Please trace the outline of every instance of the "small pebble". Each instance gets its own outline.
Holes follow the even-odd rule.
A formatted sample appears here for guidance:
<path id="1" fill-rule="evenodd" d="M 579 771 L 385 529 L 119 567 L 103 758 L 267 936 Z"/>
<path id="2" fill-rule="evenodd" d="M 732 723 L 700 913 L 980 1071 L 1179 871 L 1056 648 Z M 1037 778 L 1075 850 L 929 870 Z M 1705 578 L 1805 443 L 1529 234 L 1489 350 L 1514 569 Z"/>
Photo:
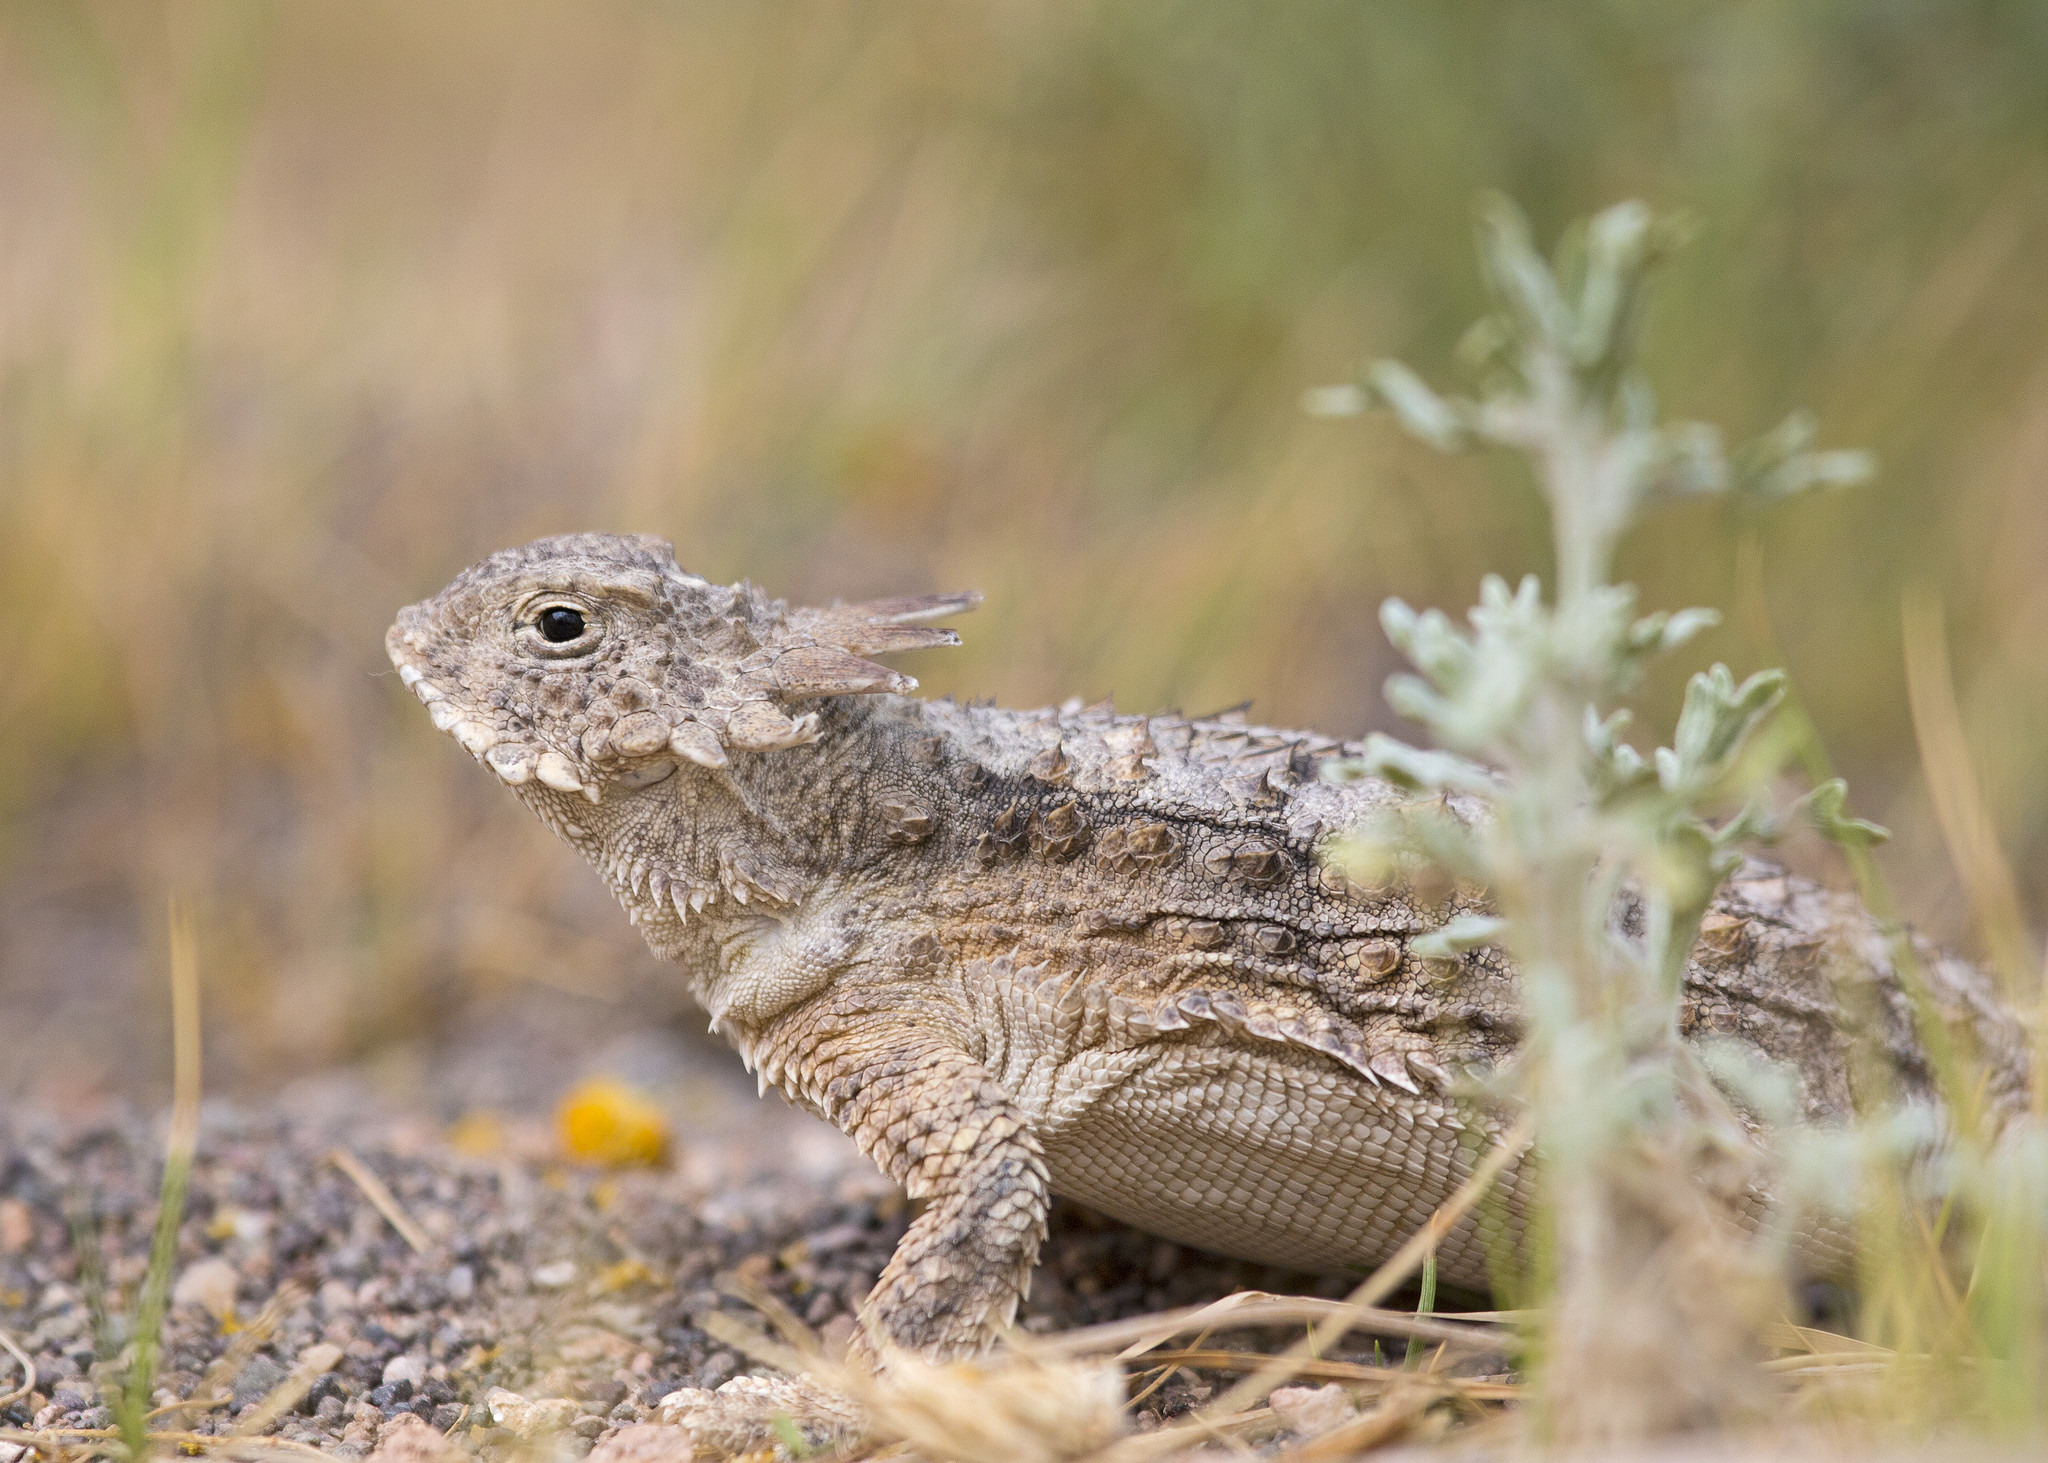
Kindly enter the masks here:
<path id="1" fill-rule="evenodd" d="M 288 1375 L 287 1369 L 271 1358 L 259 1355 L 246 1364 L 236 1375 L 231 1385 L 235 1404 L 238 1408 L 253 1405 L 269 1395 Z"/>
<path id="2" fill-rule="evenodd" d="M 0 1255 L 14 1255 L 29 1249 L 34 1239 L 34 1227 L 32 1215 L 27 1205 L 17 1198 L 0 1199 Z M 18 1445 L 8 1444 L 18 1458 L 22 1450 Z M 9 1459 L 0 1456 L 0 1463 L 12 1463 Z"/>
<path id="3" fill-rule="evenodd" d="M 1292 1386 L 1276 1389 L 1269 1397 L 1270 1408 L 1292 1431 L 1302 1438 L 1314 1438 L 1328 1432 L 1350 1418 L 1355 1410 L 1351 1395 L 1341 1386 L 1331 1383 L 1316 1387 Z"/>
<path id="4" fill-rule="evenodd" d="M 532 1284 L 543 1289 L 559 1289 L 567 1286 L 575 1280 L 578 1269 L 572 1260 L 561 1260 L 536 1268 L 531 1275 Z"/>
<path id="5" fill-rule="evenodd" d="M 224 1259 L 216 1256 L 196 1261 L 181 1272 L 172 1289 L 171 1300 L 174 1305 L 194 1305 L 202 1308 L 219 1320 L 225 1321 L 233 1317 L 240 1277 L 232 1265 Z"/>

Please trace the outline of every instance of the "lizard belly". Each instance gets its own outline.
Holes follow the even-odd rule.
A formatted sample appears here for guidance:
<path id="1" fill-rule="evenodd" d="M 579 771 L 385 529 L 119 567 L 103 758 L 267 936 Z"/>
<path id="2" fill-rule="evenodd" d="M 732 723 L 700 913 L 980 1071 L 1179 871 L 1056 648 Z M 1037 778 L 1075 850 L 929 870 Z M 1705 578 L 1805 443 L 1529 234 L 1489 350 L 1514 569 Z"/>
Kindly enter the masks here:
<path id="1" fill-rule="evenodd" d="M 1080 1117 L 1048 1137 L 1045 1153 L 1054 1190 L 1140 1228 L 1212 1251 L 1292 1268 L 1335 1272 L 1368 1268 L 1392 1254 L 1457 1189 L 1478 1154 L 1458 1115 L 1442 1102 L 1376 1087 L 1331 1063 L 1273 1048 L 1256 1051 L 1197 1040 L 1158 1043 Z M 1476 1222 L 1469 1219 L 1446 1237 L 1438 1253 L 1443 1282 L 1472 1290 L 1489 1287 L 1486 1242 Z M 1514 1170 L 1505 1179 L 1512 1209 L 1520 1211 L 1524 1178 Z"/>

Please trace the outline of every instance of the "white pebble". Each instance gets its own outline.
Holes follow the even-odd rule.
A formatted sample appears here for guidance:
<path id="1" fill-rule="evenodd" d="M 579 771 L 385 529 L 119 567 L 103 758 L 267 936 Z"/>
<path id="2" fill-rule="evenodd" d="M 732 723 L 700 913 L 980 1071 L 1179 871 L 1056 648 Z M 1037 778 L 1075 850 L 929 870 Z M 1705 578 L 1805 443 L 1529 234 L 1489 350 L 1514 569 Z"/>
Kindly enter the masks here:
<path id="1" fill-rule="evenodd" d="M 494 1388 L 486 1395 L 485 1404 L 494 1422 L 523 1436 L 531 1436 L 557 1432 L 570 1426 L 581 1414 L 581 1407 L 574 1400 L 557 1398 L 529 1399 L 503 1388 Z"/>
<path id="2" fill-rule="evenodd" d="M 1349 1420 L 1355 1411 L 1351 1396 L 1341 1387 L 1333 1383 L 1317 1387 L 1293 1386 L 1277 1389 L 1269 1398 L 1270 1410 L 1301 1438 L 1318 1438 Z"/>
<path id="3" fill-rule="evenodd" d="M 300 1351 L 296 1358 L 296 1368 L 314 1375 L 319 1375 L 333 1370 L 340 1362 L 344 1354 L 343 1349 L 338 1345 L 323 1342 L 313 1344 Z"/>
<path id="4" fill-rule="evenodd" d="M 180 1275 L 172 1291 L 173 1305 L 196 1305 L 202 1307 L 218 1319 L 225 1320 L 233 1317 L 239 1276 L 231 1264 L 219 1257 L 208 1257 L 187 1267 Z"/>
<path id="5" fill-rule="evenodd" d="M 425 1360 L 418 1355 L 409 1353 L 396 1356 L 385 1365 L 382 1375 L 382 1382 L 387 1385 L 402 1381 L 417 1384 L 423 1380 L 425 1372 Z"/>
<path id="6" fill-rule="evenodd" d="M 573 1260 L 560 1260 L 537 1268 L 531 1273 L 532 1284 L 544 1289 L 560 1289 L 572 1283 L 577 1276 L 577 1268 Z"/>

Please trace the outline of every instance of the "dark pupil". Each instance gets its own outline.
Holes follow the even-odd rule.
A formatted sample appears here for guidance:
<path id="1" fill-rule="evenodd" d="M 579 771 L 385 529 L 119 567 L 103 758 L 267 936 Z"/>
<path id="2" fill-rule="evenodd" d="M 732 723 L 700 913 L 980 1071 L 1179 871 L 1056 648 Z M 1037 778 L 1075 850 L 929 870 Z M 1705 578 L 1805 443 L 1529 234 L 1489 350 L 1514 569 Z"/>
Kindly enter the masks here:
<path id="1" fill-rule="evenodd" d="M 551 643 L 565 643 L 579 638 L 585 631 L 585 619 L 577 610 L 561 607 L 553 607 L 542 612 L 538 620 L 538 625 L 544 638 Z"/>

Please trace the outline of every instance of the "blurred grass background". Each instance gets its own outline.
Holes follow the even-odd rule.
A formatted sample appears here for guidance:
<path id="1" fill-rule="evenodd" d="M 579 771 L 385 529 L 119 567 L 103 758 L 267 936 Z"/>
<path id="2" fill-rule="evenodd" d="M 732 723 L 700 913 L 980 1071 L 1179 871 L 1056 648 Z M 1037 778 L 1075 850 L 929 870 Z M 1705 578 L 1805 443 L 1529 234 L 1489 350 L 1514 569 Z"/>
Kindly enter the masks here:
<path id="1" fill-rule="evenodd" d="M 683 1019 L 683 1003 L 595 883 L 402 696 L 380 652 L 390 614 L 490 549 L 572 527 L 659 531 L 694 571 L 818 599 L 974 586 L 989 594 L 961 649 L 915 662 L 928 690 L 1030 703 L 1114 692 L 1126 708 L 1208 710 L 1253 696 L 1260 719 L 1354 734 L 1386 722 L 1378 600 L 1468 605 L 1480 571 L 1545 569 L 1537 502 L 1487 491 L 1498 461 L 1438 459 L 1381 421 L 1331 425 L 1300 414 L 1299 393 L 1393 353 L 1442 378 L 1479 294 L 1468 238 L 1475 191 L 1505 189 L 1543 233 L 1624 195 L 1695 213 L 1701 233 L 1667 276 L 1652 322 L 1651 365 L 1675 409 L 1753 435 L 1799 404 L 1818 410 L 1826 444 L 1874 447 L 1885 467 L 1876 486 L 1751 515 L 1718 505 L 1672 510 L 1624 556 L 1652 605 L 1717 604 L 1733 611 L 1707 650 L 1745 670 L 1781 653 L 1865 812 L 1896 829 L 1886 860 L 1916 918 L 1962 940 L 1969 921 L 1925 799 L 1900 665 L 1900 595 L 1922 585 L 1942 600 L 1968 743 L 2030 909 L 2048 895 L 2048 131 L 2048 9 L 2034 0 L 1493 0 L 1424 6 L 1193 4 L 472 3 L 0 2 L 0 725 L 0 1094 L 72 1098 L 159 1082 L 168 1059 L 158 931 L 167 893 L 201 909 L 214 1086 L 248 1086 L 442 1035 L 540 987 L 570 992 L 619 1025 Z M 1651 728 L 1666 726 L 1676 686 L 1647 689 Z"/>

